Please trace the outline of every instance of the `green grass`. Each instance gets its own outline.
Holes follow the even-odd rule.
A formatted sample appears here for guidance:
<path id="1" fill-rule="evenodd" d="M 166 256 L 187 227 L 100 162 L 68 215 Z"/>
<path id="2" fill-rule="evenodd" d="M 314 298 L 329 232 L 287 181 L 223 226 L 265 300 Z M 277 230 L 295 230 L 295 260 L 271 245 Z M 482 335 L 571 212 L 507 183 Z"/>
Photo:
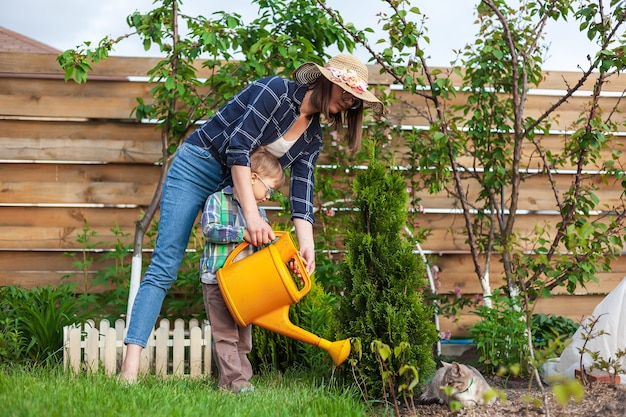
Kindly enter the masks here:
<path id="1" fill-rule="evenodd" d="M 209 417 L 320 416 L 364 416 L 371 415 L 356 393 L 325 386 L 320 383 L 293 375 L 289 376 L 274 374 L 255 376 L 252 381 L 257 389 L 253 392 L 238 396 L 218 390 L 214 379 L 202 378 L 191 379 L 175 378 L 162 379 L 147 377 L 137 384 L 131 385 L 122 384 L 114 377 L 108 377 L 102 374 L 86 374 L 74 375 L 55 368 L 26 370 L 21 367 L 8 370 L 0 370 L 0 417 L 29 417 L 34 416 L 61 417 L 140 416 L 160 417 L 195 416 Z"/>

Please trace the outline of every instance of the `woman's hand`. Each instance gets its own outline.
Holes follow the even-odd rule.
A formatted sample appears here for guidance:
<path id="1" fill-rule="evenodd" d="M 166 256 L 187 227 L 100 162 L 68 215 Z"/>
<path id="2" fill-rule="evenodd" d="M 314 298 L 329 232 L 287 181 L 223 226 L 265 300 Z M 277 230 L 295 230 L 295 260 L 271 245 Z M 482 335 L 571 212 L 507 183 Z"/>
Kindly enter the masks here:
<path id="1" fill-rule="evenodd" d="M 315 270 L 315 262 L 314 247 L 305 247 L 307 248 L 300 247 L 300 255 L 302 259 L 306 269 L 309 275 L 313 274 Z"/>
<path id="2" fill-rule="evenodd" d="M 315 264 L 314 241 L 312 224 L 305 220 L 298 218 L 293 219 L 299 246 L 300 255 L 308 273 L 312 275 L 315 270 Z"/>

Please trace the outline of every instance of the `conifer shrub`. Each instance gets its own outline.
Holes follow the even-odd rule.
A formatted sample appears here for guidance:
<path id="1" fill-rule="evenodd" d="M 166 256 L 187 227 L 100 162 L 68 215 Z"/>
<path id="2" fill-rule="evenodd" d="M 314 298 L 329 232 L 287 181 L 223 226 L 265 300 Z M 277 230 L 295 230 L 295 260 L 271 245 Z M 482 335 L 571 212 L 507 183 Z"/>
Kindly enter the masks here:
<path id="1" fill-rule="evenodd" d="M 397 371 L 406 363 L 417 367 L 421 381 L 434 373 L 433 347 L 438 337 L 432 318 L 432 309 L 424 303 L 421 291 L 426 282 L 425 266 L 420 257 L 413 253 L 413 244 L 403 237 L 402 230 L 408 219 L 408 196 L 405 183 L 400 172 L 389 169 L 372 158 L 369 168 L 359 173 L 353 183 L 354 203 L 355 210 L 345 240 L 347 254 L 340 270 L 345 287 L 338 312 L 338 321 L 344 337 L 360 338 L 363 354 L 357 365 L 370 395 L 382 395 L 381 369 L 375 355 L 370 348 L 372 341 L 378 340 L 394 348 L 405 342 L 409 347 L 403 358 L 391 358 L 390 368 Z"/>

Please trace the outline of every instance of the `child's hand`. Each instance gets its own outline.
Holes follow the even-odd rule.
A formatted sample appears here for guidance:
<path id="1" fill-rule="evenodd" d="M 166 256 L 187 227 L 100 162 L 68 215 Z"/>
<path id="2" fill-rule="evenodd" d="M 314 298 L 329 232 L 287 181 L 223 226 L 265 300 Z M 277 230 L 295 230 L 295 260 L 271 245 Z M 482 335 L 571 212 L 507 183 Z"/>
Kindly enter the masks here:
<path id="1" fill-rule="evenodd" d="M 271 225 L 266 222 L 256 213 L 256 216 L 252 216 L 250 219 L 246 218 L 246 230 L 248 233 L 248 239 L 245 240 L 255 246 L 261 246 L 268 243 L 272 242 L 276 237 L 272 228 L 271 229 Z"/>
<path id="2" fill-rule="evenodd" d="M 244 233 L 243 237 L 244 241 L 250 244 L 252 244 L 250 234 L 247 228 L 245 230 L 244 228 Z"/>
<path id="3" fill-rule="evenodd" d="M 299 283 L 300 287 L 304 287 L 304 282 L 301 271 L 300 270 L 298 266 L 298 263 L 294 260 L 290 260 L 287 264 L 292 271 L 294 275 L 296 275 L 299 279 Z"/>

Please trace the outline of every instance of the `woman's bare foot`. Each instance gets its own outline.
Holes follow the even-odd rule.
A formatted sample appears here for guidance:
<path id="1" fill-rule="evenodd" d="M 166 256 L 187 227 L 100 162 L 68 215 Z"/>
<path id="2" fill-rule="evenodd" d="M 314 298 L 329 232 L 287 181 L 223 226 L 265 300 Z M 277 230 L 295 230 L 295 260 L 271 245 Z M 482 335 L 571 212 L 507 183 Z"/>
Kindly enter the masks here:
<path id="1" fill-rule="evenodd" d="M 119 380 L 128 383 L 136 383 L 137 381 L 139 371 L 142 348 L 141 346 L 133 344 L 128 344 L 126 348 L 126 355 L 122 364 L 121 372 L 119 376 Z"/>

